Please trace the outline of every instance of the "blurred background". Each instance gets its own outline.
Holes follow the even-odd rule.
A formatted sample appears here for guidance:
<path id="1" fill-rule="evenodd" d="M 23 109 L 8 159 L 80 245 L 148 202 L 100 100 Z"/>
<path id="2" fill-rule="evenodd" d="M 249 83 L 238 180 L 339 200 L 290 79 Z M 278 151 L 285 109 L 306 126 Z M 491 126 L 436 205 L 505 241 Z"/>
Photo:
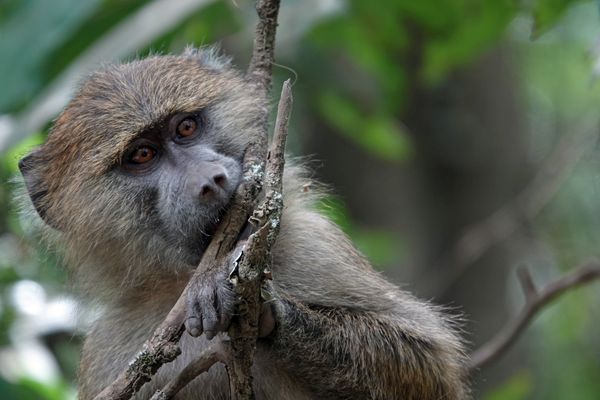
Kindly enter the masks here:
<path id="1" fill-rule="evenodd" d="M 514 270 L 527 265 L 539 286 L 600 255 L 600 168 L 598 139 L 600 110 L 600 1 L 556 0 L 283 0 L 277 41 L 275 94 L 283 80 L 295 76 L 295 97 L 289 152 L 307 157 L 316 178 L 329 184 L 334 192 L 321 207 L 337 221 L 382 273 L 403 287 L 465 316 L 465 335 L 472 349 L 487 341 L 521 309 L 524 300 Z M 44 139 L 53 120 L 66 103 L 80 78 L 103 62 L 134 59 L 152 53 L 178 53 L 187 45 L 219 44 L 244 69 L 249 58 L 256 16 L 250 0 L 0 0 L 0 399 L 67 399 L 76 397 L 75 373 L 82 333 L 76 328 L 77 302 L 69 293 L 68 280 L 57 256 L 37 243 L 35 232 L 19 215 L 13 199 L 18 158 Z M 594 283 L 566 294 L 543 311 L 504 357 L 475 373 L 473 383 L 477 399 L 600 399 L 600 283 Z"/>

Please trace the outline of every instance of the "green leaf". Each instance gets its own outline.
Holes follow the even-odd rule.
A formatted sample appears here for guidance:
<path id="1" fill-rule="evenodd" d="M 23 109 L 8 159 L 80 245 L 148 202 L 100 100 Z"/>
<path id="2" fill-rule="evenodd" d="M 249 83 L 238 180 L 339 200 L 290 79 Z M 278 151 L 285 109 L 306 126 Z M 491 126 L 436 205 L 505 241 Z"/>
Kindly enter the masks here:
<path id="1" fill-rule="evenodd" d="M 439 82 L 448 72 L 457 67 L 466 64 L 489 47 L 495 44 L 504 33 L 508 24 L 512 21 L 518 10 L 513 1 L 509 0 L 486 0 L 484 1 L 468 1 L 455 11 L 455 20 L 448 20 L 448 27 L 430 33 L 431 39 L 425 43 L 425 58 L 423 68 L 423 78 L 432 85 Z"/>
<path id="2" fill-rule="evenodd" d="M 564 13 L 568 6 L 579 0 L 537 0 L 533 8 L 532 12 L 534 20 L 534 25 L 532 35 L 534 38 L 538 37 L 552 27 Z"/>

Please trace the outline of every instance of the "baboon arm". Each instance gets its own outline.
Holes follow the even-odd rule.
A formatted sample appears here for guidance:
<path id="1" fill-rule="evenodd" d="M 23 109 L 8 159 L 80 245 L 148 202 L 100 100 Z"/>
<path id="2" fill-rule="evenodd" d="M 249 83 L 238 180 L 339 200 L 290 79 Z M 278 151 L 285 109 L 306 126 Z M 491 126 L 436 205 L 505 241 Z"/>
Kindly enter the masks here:
<path id="1" fill-rule="evenodd" d="M 417 329 L 412 329 L 410 323 L 392 310 L 388 314 L 347 309 L 311 306 L 288 300 L 277 301 L 278 326 L 270 341 L 271 350 L 275 353 L 274 360 L 288 370 L 320 399 L 412 399 L 463 399 L 468 397 L 463 385 L 463 358 L 460 352 L 460 346 L 452 336 L 444 337 L 438 331 L 427 337 L 421 336 Z"/>

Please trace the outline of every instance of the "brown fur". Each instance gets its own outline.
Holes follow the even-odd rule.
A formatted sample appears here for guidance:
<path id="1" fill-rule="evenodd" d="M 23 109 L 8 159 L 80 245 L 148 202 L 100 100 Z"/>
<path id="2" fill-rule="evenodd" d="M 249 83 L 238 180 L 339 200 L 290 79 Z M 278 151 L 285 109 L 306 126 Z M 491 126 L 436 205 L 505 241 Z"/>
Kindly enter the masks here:
<path id="1" fill-rule="evenodd" d="M 216 144 L 232 154 L 239 154 L 258 131 L 257 111 L 267 106 L 254 98 L 239 74 L 213 52 L 191 50 L 180 56 L 154 57 L 104 69 L 90 76 L 56 122 L 47 143 L 24 160 L 21 167 L 37 209 L 54 229 L 48 228 L 48 238 L 64 246 L 66 257 L 85 300 L 102 311 L 85 340 L 79 376 L 80 399 L 90 399 L 118 375 L 174 303 L 194 268 L 181 255 L 177 246 L 154 235 L 149 220 L 153 217 L 140 193 L 123 185 L 113 170 L 129 141 L 171 112 L 196 110 L 210 105 L 218 120 Z M 398 289 L 377 274 L 338 228 L 314 209 L 319 197 L 318 190 L 304 190 L 308 181 L 300 167 L 289 166 L 285 176 L 285 207 L 280 234 L 273 252 L 276 328 L 271 336 L 261 339 L 254 367 L 257 399 L 468 399 L 462 345 L 453 323 L 435 308 Z M 224 399 L 229 396 L 225 369 L 218 365 L 198 378 L 179 395 L 179 399 Z M 162 367 L 156 377 L 137 396 L 145 399 L 208 344 L 204 337 L 195 339 L 184 333 L 181 343 L 183 354 L 173 363 Z"/>

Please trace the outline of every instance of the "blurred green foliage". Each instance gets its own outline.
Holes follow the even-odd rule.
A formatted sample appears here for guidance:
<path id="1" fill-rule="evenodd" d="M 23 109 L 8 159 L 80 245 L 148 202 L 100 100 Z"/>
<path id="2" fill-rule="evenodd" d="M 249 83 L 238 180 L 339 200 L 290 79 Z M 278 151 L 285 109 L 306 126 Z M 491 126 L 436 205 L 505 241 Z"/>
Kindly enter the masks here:
<path id="1" fill-rule="evenodd" d="M 3 61 L 0 65 L 0 76 L 12 77 L 3 81 L 3 89 L 0 95 L 0 110 L 14 111 L 24 106 L 48 80 L 44 66 L 50 62 L 53 50 L 65 43 L 70 39 L 80 24 L 96 11 L 100 1 L 90 1 L 60 0 L 51 2 L 40 0 L 36 1 L 15 2 L 0 18 L 3 22 L 0 26 L 0 53 Z"/>
<path id="2" fill-rule="evenodd" d="M 532 11 L 534 19 L 534 25 L 532 35 L 536 38 L 552 27 L 553 24 L 557 22 L 570 5 L 576 2 L 576 0 L 536 0 L 533 4 Z"/>
<path id="3" fill-rule="evenodd" d="M 487 394 L 484 400 L 524 400 L 528 398 L 532 391 L 533 385 L 533 378 L 526 372 L 521 371 L 512 376 L 503 386 Z"/>
<path id="4" fill-rule="evenodd" d="M 516 18 L 530 18 L 533 22 L 529 35 L 543 38 L 579 0 L 422 0 L 406 1 L 380 0 L 377 4 L 360 0 L 347 0 L 342 12 L 319 20 L 303 37 L 298 62 L 315 88 L 307 102 L 340 137 L 382 161 L 397 164 L 411 162 L 416 150 L 401 121 L 402 112 L 410 107 L 415 86 L 435 88 L 457 69 L 467 66 L 488 50 L 504 42 Z M 14 114 L 27 108 L 47 86 L 104 35 L 149 2 L 145 0 L 4 0 L 0 8 L 0 114 Z M 515 373 L 502 385 L 483 396 L 486 400 L 547 399 L 591 399 L 600 397 L 598 344 L 591 335 L 581 342 L 582 332 L 594 332 L 593 305 L 599 302 L 588 291 L 570 295 L 542 317 L 533 329 L 544 329 L 536 361 L 544 375 L 526 370 Z M 591 61 L 583 56 L 587 49 L 556 39 L 534 43 L 517 43 L 523 94 L 533 110 L 533 120 L 560 119 L 565 126 L 583 116 L 596 113 L 600 104 L 600 88 L 590 86 Z M 19 314 L 11 304 L 10 289 L 19 280 L 32 279 L 42 283 L 52 293 L 59 293 L 64 277 L 55 256 L 14 238 L 20 237 L 25 229 L 11 200 L 15 186 L 8 183 L 15 174 L 18 158 L 45 137 L 46 130 L 30 137 L 0 157 L 0 253 L 0 317 L 0 346 L 10 345 L 10 329 Z M 597 244 L 600 239 L 597 205 L 600 201 L 598 188 L 588 186 L 598 172 L 580 172 L 558 195 L 554 207 L 540 216 L 540 223 L 546 227 L 547 239 L 554 247 L 561 267 L 571 265 L 583 254 L 600 254 Z M 131 56 L 180 50 L 187 44 L 202 45 L 232 36 L 244 30 L 246 21 L 231 1 L 217 1 L 202 8 Z M 340 199 L 331 196 L 322 205 L 323 210 L 333 218 L 377 266 L 389 265 L 405 258 L 408 250 L 402 238 L 377 228 L 355 224 Z M 0 397 L 4 399 L 63 399 L 71 396 L 70 387 L 61 382 L 49 385 L 23 378 L 17 381 L 0 380 Z M 534 145 L 544 155 L 544 142 L 533 137 Z M 63 374 L 68 378 L 74 375 L 72 364 Z M 73 347 L 63 350 L 68 359 Z M 596 353 L 585 350 L 595 347 Z"/>
<path id="5" fill-rule="evenodd" d="M 343 202 L 337 196 L 329 195 L 319 204 L 319 208 L 322 213 L 326 215 L 344 231 L 347 235 L 351 237 L 354 243 L 361 252 L 376 266 L 380 268 L 384 266 L 393 264 L 396 261 L 404 258 L 406 251 L 404 243 L 402 239 L 384 230 L 370 228 L 357 225 L 352 220 Z"/>
<path id="6" fill-rule="evenodd" d="M 187 45 L 192 44 L 197 46 L 208 45 L 218 42 L 220 38 L 227 36 L 241 29 L 241 23 L 236 19 L 234 14 L 226 2 L 221 1 L 210 4 L 187 17 L 183 22 L 176 26 L 169 32 L 161 37 L 156 38 L 153 42 L 139 52 L 141 56 L 158 52 L 163 53 L 175 50 L 179 51 Z"/>
<path id="7" fill-rule="evenodd" d="M 23 400 L 37 400 L 41 399 L 50 400 L 65 400 L 73 397 L 72 389 L 66 382 L 61 382 L 54 384 L 45 384 L 29 379 L 21 379 L 16 385 L 12 385 L 0 379 L 0 391 L 3 395 L 3 398 Z"/>
<path id="8" fill-rule="evenodd" d="M 355 103 L 335 94 L 325 92 L 317 99 L 319 109 L 337 131 L 356 143 L 367 151 L 382 159 L 392 161 L 400 161 L 406 159 L 410 152 L 410 142 L 407 136 L 393 119 L 385 115 L 365 115 L 356 107 Z"/>

